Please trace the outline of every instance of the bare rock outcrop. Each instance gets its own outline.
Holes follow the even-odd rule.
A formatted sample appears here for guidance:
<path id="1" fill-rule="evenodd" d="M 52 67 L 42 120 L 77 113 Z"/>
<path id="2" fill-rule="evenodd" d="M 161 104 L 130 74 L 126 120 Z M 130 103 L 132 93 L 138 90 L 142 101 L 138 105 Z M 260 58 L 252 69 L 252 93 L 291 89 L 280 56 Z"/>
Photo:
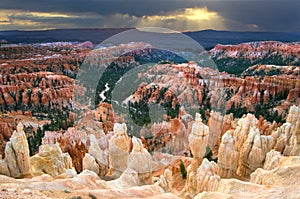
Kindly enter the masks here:
<path id="1" fill-rule="evenodd" d="M 288 186 L 294 184 L 298 184 L 300 177 L 299 169 L 300 167 L 300 156 L 284 156 L 277 154 L 279 152 L 272 151 L 268 153 L 268 159 L 265 164 L 264 169 L 260 168 L 251 174 L 250 182 L 263 185 L 272 186 Z"/>
<path id="2" fill-rule="evenodd" d="M 72 159 L 72 163 L 78 173 L 82 171 L 82 161 L 86 153 L 88 152 L 86 144 L 86 140 L 88 136 L 86 132 L 73 127 L 69 127 L 65 132 L 58 132 L 46 131 L 44 136 L 42 140 L 42 144 L 45 145 L 52 145 L 58 143 L 61 149 L 64 153 L 68 153 L 71 157 Z"/>
<path id="3" fill-rule="evenodd" d="M 300 164 L 300 156 L 283 156 L 278 152 L 273 150 L 268 153 L 264 166 L 265 169 L 259 168 L 251 174 L 250 182 L 245 182 L 240 180 L 234 179 L 221 179 L 218 184 L 218 187 L 214 191 L 210 192 L 203 192 L 198 194 L 195 198 L 199 199 L 218 198 L 261 198 L 265 199 L 272 198 L 299 198 L 300 194 L 298 187 L 300 176 L 299 170 Z"/>
<path id="4" fill-rule="evenodd" d="M 0 105 L 5 111 L 9 107 L 17 107 L 18 104 L 22 104 L 22 106 L 28 109 L 40 106 L 46 107 L 50 109 L 55 108 L 62 110 L 63 107 L 67 108 L 71 108 L 71 100 L 73 96 L 74 82 L 72 78 L 62 75 L 57 74 L 50 72 L 34 72 L 32 73 L 22 73 L 5 75 L 0 78 Z"/>
<path id="5" fill-rule="evenodd" d="M 183 122 L 176 118 L 172 120 L 171 127 L 171 132 L 173 136 L 174 142 L 174 149 L 173 153 L 176 154 L 183 154 L 182 152 L 186 151 L 188 145 L 188 141 L 187 139 L 188 135 L 187 134 L 187 130 Z"/>
<path id="6" fill-rule="evenodd" d="M 271 135 L 274 139 L 275 143 L 274 150 L 275 150 L 281 153 L 286 156 L 300 155 L 300 111 L 299 107 L 295 106 L 291 106 L 289 110 L 289 112 L 287 116 L 286 123 L 285 123 L 276 129 L 276 131 L 273 131 Z"/>
<path id="7" fill-rule="evenodd" d="M 105 134 L 109 133 L 108 132 L 113 130 L 114 124 L 114 113 L 112 107 L 112 105 L 107 103 L 101 102 L 103 103 L 100 103 L 95 111 L 95 115 L 96 119 L 102 123 L 103 129 Z"/>
<path id="8" fill-rule="evenodd" d="M 13 134 L 9 141 L 6 145 L 5 152 L 5 158 L 4 160 L 0 160 L 0 173 L 9 176 L 16 178 L 23 177 L 27 177 L 31 176 L 30 160 L 29 149 L 27 139 L 24 131 L 24 127 L 22 123 L 18 123 L 17 130 L 13 132 Z"/>
<path id="9" fill-rule="evenodd" d="M 204 158 L 200 166 L 198 166 L 199 164 L 196 159 L 193 159 L 187 170 L 187 179 L 184 190 L 187 196 L 195 196 L 195 195 L 204 191 L 213 191 L 217 189 L 219 181 L 220 181 L 219 171 L 219 167 L 218 166 L 215 162 L 211 161 L 211 162 Z"/>
<path id="10" fill-rule="evenodd" d="M 152 157 L 146 149 L 144 148 L 141 140 L 135 137 L 132 138 L 133 145 L 133 149 L 128 158 L 125 171 L 122 174 L 118 179 L 114 180 L 109 183 L 112 186 L 120 188 L 125 188 L 135 186 L 145 185 L 149 185 L 153 183 L 152 178 Z"/>
<path id="11" fill-rule="evenodd" d="M 89 135 L 89 138 L 88 153 L 86 153 L 84 158 L 83 159 L 83 169 L 87 169 L 93 171 L 100 176 L 105 176 L 108 171 L 109 162 L 108 161 L 108 141 L 106 137 L 103 132 L 99 140 L 92 134 Z"/>
<path id="12" fill-rule="evenodd" d="M 112 176 L 119 177 L 126 168 L 129 154 L 130 144 L 130 140 L 127 134 L 127 128 L 125 123 L 121 124 L 119 123 L 115 123 L 114 126 L 114 135 L 110 138 L 109 143 L 109 162 Z"/>
<path id="13" fill-rule="evenodd" d="M 236 176 L 236 171 L 238 166 L 238 162 L 239 154 L 236 148 L 234 137 L 232 135 L 233 131 L 231 130 L 232 131 L 228 131 L 222 136 L 222 140 L 219 148 L 218 159 L 218 165 L 220 168 L 220 177 L 225 178 L 230 178 Z"/>
<path id="14" fill-rule="evenodd" d="M 192 130 L 190 135 L 189 136 L 189 146 L 191 150 L 192 154 L 194 158 L 203 158 L 205 154 L 207 145 L 208 145 L 209 135 L 209 127 L 202 123 L 201 115 L 198 113 L 196 113 L 195 120 L 195 121 L 192 126 Z"/>
<path id="15" fill-rule="evenodd" d="M 239 150 L 240 150 L 239 159 L 239 163 L 237 171 L 237 173 L 239 176 L 248 178 L 252 172 L 259 168 L 263 167 L 263 165 L 267 152 L 268 152 L 273 148 L 274 142 L 273 137 L 269 136 L 260 135 L 259 130 L 255 127 L 251 127 L 247 138 L 245 142 Z"/>
<path id="16" fill-rule="evenodd" d="M 69 154 L 67 153 L 63 153 L 58 143 L 53 145 L 41 145 L 40 148 L 39 153 L 31 157 L 31 167 L 33 175 L 38 176 L 38 175 L 47 174 L 56 177 L 60 176 L 61 177 L 72 177 L 77 174 L 72 164 L 72 160 Z"/>
<path id="17" fill-rule="evenodd" d="M 287 145 L 283 153 L 285 155 L 300 155 L 300 108 L 296 106 L 291 106 L 285 123 L 290 124 L 290 132 L 288 132 L 286 133 L 287 139 Z"/>
<path id="18" fill-rule="evenodd" d="M 187 179 L 185 185 L 184 192 L 189 193 L 187 194 L 192 194 L 192 195 L 196 194 L 197 190 L 197 170 L 200 165 L 200 161 L 196 160 L 198 159 L 193 158 L 190 165 L 187 168 Z"/>
<path id="19" fill-rule="evenodd" d="M 214 191 L 217 189 L 219 181 L 220 181 L 219 170 L 219 169 L 218 165 L 214 162 L 213 161 L 209 162 L 206 158 L 204 158 L 200 167 L 198 168 L 197 173 L 197 193 L 199 193 L 205 191 Z"/>
<path id="20" fill-rule="evenodd" d="M 86 170 L 72 178 L 57 179 L 45 174 L 45 175 L 35 177 L 31 179 L 15 179 L 0 175 L 0 191 L 1 197 L 18 199 L 29 198 L 35 199 L 44 198 L 105 198 L 109 199 L 122 198 L 143 198 L 166 199 L 179 199 L 176 195 L 164 192 L 162 188 L 156 185 L 137 186 L 133 187 L 121 188 L 112 187 L 109 182 L 103 180 L 93 172 Z"/>
<path id="21" fill-rule="evenodd" d="M 172 188 L 172 171 L 167 168 L 157 181 L 155 184 L 161 187 L 167 192 L 171 192 Z"/>
<path id="22" fill-rule="evenodd" d="M 262 168 L 266 158 L 266 154 L 276 146 L 274 136 L 268 135 L 262 135 L 260 130 L 257 127 L 258 121 L 253 114 L 248 114 L 239 120 L 235 129 L 227 131 L 222 137 L 218 155 L 218 164 L 220 167 L 220 176 L 227 178 L 240 176 L 242 178 L 249 178 L 251 173 L 258 168 Z"/>
<path id="23" fill-rule="evenodd" d="M 218 152 L 222 139 L 222 136 L 229 130 L 235 129 L 234 128 L 234 123 L 233 125 L 234 121 L 233 114 L 231 113 L 232 114 L 228 114 L 223 117 L 223 123 L 221 131 L 220 131 L 218 139 L 216 144 L 214 148 L 213 147 L 213 152 Z M 214 126 L 210 127 L 213 128 L 213 127 Z"/>
<path id="24" fill-rule="evenodd" d="M 86 153 L 84 158 L 83 159 L 83 170 L 88 170 L 92 171 L 97 174 L 99 174 L 99 166 L 96 161 L 95 158 L 88 153 Z"/>
<path id="25" fill-rule="evenodd" d="M 249 62 L 254 62 L 258 60 L 266 59 L 270 59 L 272 62 L 272 57 L 276 51 L 277 55 L 284 57 L 283 60 L 290 58 L 289 64 L 293 63 L 297 61 L 296 57 L 299 52 L 300 45 L 296 42 L 292 43 L 286 43 L 274 41 L 261 41 L 259 42 L 253 42 L 243 43 L 235 45 L 225 45 L 217 44 L 213 49 L 208 52 L 213 58 L 217 60 L 227 58 L 241 58 L 249 60 Z"/>
<path id="26" fill-rule="evenodd" d="M 209 133 L 210 131 L 209 138 L 209 143 L 208 143 L 211 149 L 213 149 L 216 145 L 218 141 L 219 136 L 222 132 L 224 118 L 221 114 L 220 112 L 211 111 L 210 116 L 207 125 L 209 128 Z"/>

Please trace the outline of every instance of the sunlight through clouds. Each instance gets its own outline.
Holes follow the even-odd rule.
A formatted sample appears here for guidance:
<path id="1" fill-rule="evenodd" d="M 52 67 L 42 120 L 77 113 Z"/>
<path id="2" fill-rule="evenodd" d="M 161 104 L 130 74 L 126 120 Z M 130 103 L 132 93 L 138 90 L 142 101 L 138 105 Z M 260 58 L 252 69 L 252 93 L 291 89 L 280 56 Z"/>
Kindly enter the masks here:
<path id="1" fill-rule="evenodd" d="M 90 27 L 101 28 L 108 28 L 147 27 L 163 27 L 178 31 L 190 31 L 202 29 L 227 29 L 224 23 L 224 19 L 215 12 L 210 11 L 206 7 L 202 8 L 187 8 L 170 12 L 161 13 L 158 15 L 137 16 L 126 14 L 100 15 L 96 13 L 80 13 L 76 14 L 72 13 L 44 12 L 31 12 L 19 10 L 0 10 L 0 28 L 9 29 L 9 28 L 30 29 L 42 29 L 63 28 L 78 27 L 82 26 L 82 22 L 86 20 L 86 25 Z"/>
<path id="2" fill-rule="evenodd" d="M 209 11 L 205 8 L 187 8 L 183 10 L 173 11 L 175 12 L 164 13 L 161 15 L 145 16 L 141 17 L 136 27 L 151 26 L 159 26 L 168 28 L 180 31 L 190 31 L 202 29 L 214 29 L 218 30 L 222 29 L 226 29 L 226 25 L 224 24 L 224 20 L 218 13 Z"/>

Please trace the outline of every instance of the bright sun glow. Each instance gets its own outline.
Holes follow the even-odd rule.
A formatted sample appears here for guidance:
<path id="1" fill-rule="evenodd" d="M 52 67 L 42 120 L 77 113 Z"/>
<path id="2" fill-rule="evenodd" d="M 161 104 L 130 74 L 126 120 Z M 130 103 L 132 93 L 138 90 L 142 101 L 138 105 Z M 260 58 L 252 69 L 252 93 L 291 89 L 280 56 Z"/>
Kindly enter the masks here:
<path id="1" fill-rule="evenodd" d="M 183 31 L 189 30 L 210 29 L 225 29 L 224 19 L 215 12 L 209 11 L 205 8 L 185 8 L 187 9 L 166 13 L 162 15 L 143 16 L 138 24 L 138 27 L 149 26 L 153 26 L 164 27 L 176 30 Z"/>

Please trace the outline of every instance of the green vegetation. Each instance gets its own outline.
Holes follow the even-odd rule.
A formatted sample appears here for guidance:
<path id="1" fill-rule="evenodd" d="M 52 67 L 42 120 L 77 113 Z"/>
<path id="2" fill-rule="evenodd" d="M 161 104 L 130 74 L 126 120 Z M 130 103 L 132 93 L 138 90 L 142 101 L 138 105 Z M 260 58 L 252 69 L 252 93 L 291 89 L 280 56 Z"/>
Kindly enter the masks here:
<path id="1" fill-rule="evenodd" d="M 213 154 L 211 149 L 208 145 L 206 148 L 206 152 L 204 158 L 208 159 L 209 161 L 213 161 L 217 163 L 217 158 L 213 158 Z"/>
<path id="2" fill-rule="evenodd" d="M 269 64 L 282 66 L 287 65 L 295 65 L 295 66 L 300 64 L 297 60 L 297 56 L 293 55 L 289 57 L 282 57 L 278 52 L 274 52 L 270 51 L 268 54 L 261 59 L 250 60 L 242 55 L 236 58 L 225 57 L 220 59 L 214 58 L 215 63 L 218 67 L 219 71 L 225 71 L 231 74 L 239 75 L 248 68 L 253 65 L 260 64 Z M 280 71 L 276 70 L 272 70 L 267 74 L 263 71 L 256 75 L 274 75 L 279 73 Z"/>
<path id="3" fill-rule="evenodd" d="M 186 179 L 187 175 L 187 170 L 186 172 L 185 166 L 182 160 L 180 158 L 180 165 L 179 163 L 180 169 L 180 171 L 183 179 Z"/>
<path id="4" fill-rule="evenodd" d="M 148 124 L 152 122 L 151 121 L 149 114 L 149 111 L 148 102 L 144 100 L 143 100 L 139 102 L 135 102 L 133 103 L 129 102 L 129 112 L 130 116 L 134 123 L 138 125 L 139 126 L 143 126 Z"/>
<path id="5" fill-rule="evenodd" d="M 264 117 L 267 121 L 273 122 L 274 121 L 284 123 L 285 121 L 281 114 L 280 116 L 278 112 L 279 111 L 275 111 L 271 110 L 275 107 L 275 104 L 271 102 L 267 103 L 269 104 L 260 105 L 262 104 L 256 104 L 255 107 L 255 111 L 251 112 L 252 111 L 248 111 L 246 107 L 236 107 L 232 106 L 229 110 L 226 111 L 226 114 L 232 113 L 235 119 L 236 118 L 240 118 L 245 114 L 250 113 L 254 114 L 256 118 L 259 118 L 260 115 Z"/>
<path id="6" fill-rule="evenodd" d="M 226 114 L 228 114 L 232 113 L 234 118 L 240 118 L 245 114 L 250 113 L 247 109 L 246 107 L 237 107 L 233 106 L 228 110 L 227 109 Z"/>
<path id="7" fill-rule="evenodd" d="M 27 139 L 28 143 L 30 152 L 30 156 L 33 156 L 37 151 L 38 153 L 39 147 L 40 146 L 42 142 L 42 138 L 44 137 L 44 133 L 45 131 L 39 127 L 35 133 L 33 132 L 29 134 L 31 135 L 27 136 Z M 25 131 L 28 135 L 29 130 L 30 129 L 26 129 Z M 32 129 L 31 130 L 32 132 Z"/>
<path id="8" fill-rule="evenodd" d="M 91 193 L 90 192 L 88 196 L 92 199 L 97 199 L 97 197 Z"/>
<path id="9" fill-rule="evenodd" d="M 255 107 L 255 113 L 254 113 L 257 119 L 261 115 L 268 121 L 272 122 L 274 121 L 284 123 L 285 121 L 282 116 L 283 115 L 279 115 L 277 110 L 275 111 L 272 110 L 272 106 L 270 105 L 263 105 L 257 104 Z"/>

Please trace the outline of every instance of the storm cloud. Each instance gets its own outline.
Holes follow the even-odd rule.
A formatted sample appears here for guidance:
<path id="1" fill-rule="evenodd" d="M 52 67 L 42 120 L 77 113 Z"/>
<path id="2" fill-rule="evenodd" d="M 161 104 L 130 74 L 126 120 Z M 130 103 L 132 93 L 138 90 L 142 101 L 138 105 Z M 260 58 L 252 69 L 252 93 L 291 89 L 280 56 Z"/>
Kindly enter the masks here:
<path id="1" fill-rule="evenodd" d="M 0 30 L 17 29 L 41 29 L 64 28 L 121 28 L 151 26 L 158 26 L 180 31 L 191 31 L 204 29 L 233 30 L 243 31 L 247 30 L 254 31 L 300 31 L 300 15 L 299 13 L 300 1 L 296 0 L 288 0 L 284 1 L 274 0 L 173 0 L 41 0 L 10 0 L 1 0 L 0 5 Z"/>

